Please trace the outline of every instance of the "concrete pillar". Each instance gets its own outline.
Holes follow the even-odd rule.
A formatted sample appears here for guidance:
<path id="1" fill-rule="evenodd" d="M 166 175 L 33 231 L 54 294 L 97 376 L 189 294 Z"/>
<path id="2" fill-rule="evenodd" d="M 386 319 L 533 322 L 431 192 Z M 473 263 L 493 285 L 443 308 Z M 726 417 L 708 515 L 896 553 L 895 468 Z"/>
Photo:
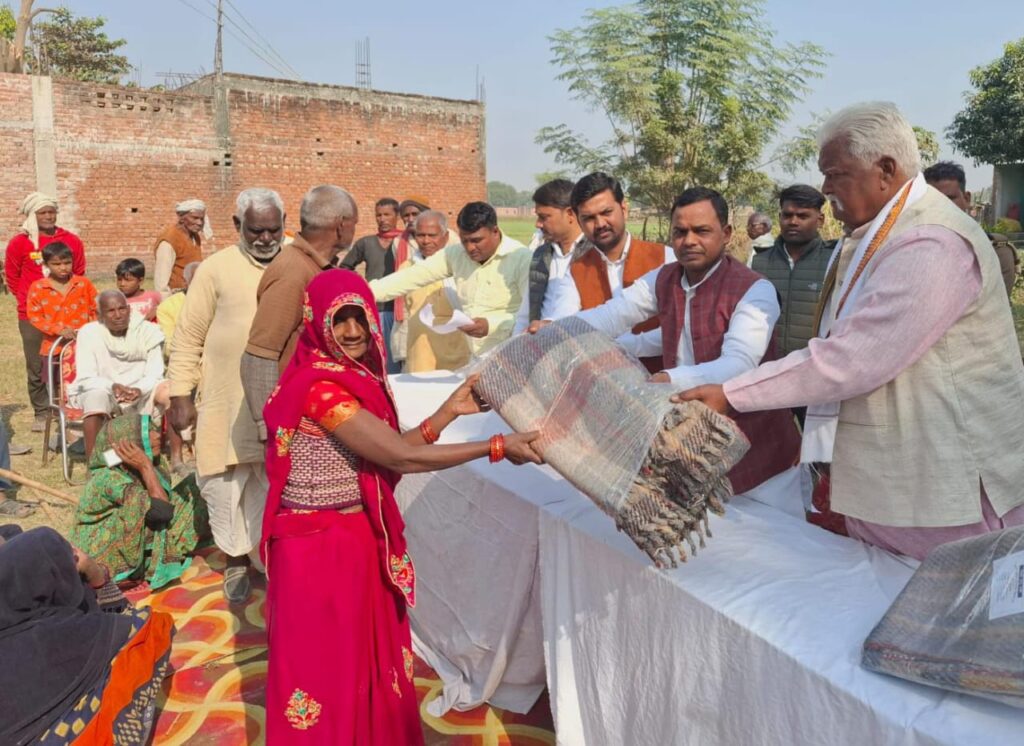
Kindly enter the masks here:
<path id="1" fill-rule="evenodd" d="M 57 197 L 57 173 L 54 138 L 53 97 L 52 79 L 47 76 L 32 76 L 32 106 L 36 183 L 38 191 Z"/>

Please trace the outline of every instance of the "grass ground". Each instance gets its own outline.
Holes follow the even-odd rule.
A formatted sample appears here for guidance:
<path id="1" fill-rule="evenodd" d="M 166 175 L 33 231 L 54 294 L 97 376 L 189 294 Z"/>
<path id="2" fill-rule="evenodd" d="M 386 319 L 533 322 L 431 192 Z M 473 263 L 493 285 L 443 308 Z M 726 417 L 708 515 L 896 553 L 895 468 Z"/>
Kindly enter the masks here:
<path id="1" fill-rule="evenodd" d="M 64 483 L 61 473 L 59 455 L 46 466 L 41 464 L 43 434 L 30 432 L 34 414 L 28 402 L 21 340 L 17 327 L 16 303 L 13 295 L 0 295 L 0 414 L 8 424 L 12 440 L 20 445 L 30 445 L 33 451 L 28 455 L 12 457 L 12 467 L 14 471 L 55 488 L 77 495 L 78 489 L 69 487 Z M 28 518 L 12 519 L 0 515 L 0 523 L 15 522 L 26 528 L 38 525 L 52 525 L 64 533 L 70 526 L 72 508 L 51 507 L 52 519 L 41 509 Z M 20 495 L 27 501 L 34 500 L 34 496 L 22 490 Z M 76 467 L 76 473 L 80 478 L 85 470 L 80 462 Z"/>

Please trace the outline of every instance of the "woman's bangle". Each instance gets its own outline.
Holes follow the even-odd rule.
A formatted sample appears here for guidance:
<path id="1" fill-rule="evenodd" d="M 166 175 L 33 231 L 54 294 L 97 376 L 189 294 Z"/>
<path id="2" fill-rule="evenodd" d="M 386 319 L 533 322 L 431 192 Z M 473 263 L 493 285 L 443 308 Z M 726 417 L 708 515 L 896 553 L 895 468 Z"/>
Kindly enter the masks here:
<path id="1" fill-rule="evenodd" d="M 420 432 L 426 444 L 433 444 L 439 439 L 439 435 L 435 433 L 430 423 L 429 418 L 425 418 L 420 425 Z"/>
<path id="2" fill-rule="evenodd" d="M 502 461 L 505 456 L 505 442 L 504 435 L 500 434 L 496 434 L 490 438 L 489 459 L 491 463 L 496 463 Z"/>

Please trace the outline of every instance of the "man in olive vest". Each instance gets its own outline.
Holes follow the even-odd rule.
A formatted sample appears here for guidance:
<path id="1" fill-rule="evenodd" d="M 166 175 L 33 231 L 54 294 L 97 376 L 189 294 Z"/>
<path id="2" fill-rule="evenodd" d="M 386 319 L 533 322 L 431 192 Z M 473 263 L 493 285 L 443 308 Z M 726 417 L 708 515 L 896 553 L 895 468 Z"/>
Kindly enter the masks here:
<path id="1" fill-rule="evenodd" d="M 824 277 L 836 242 L 822 240 L 819 234 L 824 218 L 822 211 L 826 198 L 811 186 L 797 184 L 786 188 L 780 193 L 780 234 L 770 249 L 754 255 L 752 269 L 765 276 L 774 286 L 780 296 L 781 315 L 776 327 L 776 341 L 781 357 L 804 347 L 814 335 L 813 320 Z"/>
<path id="2" fill-rule="evenodd" d="M 851 106 L 833 115 L 818 132 L 819 168 L 825 177 L 822 189 L 846 232 L 827 274 L 816 325 L 817 336 L 807 347 L 719 384 L 701 386 L 675 395 L 674 400 L 699 400 L 720 412 L 749 412 L 808 405 L 800 460 L 828 465 L 831 505 L 815 504 L 832 512 L 851 537 L 920 559 L 940 544 L 1024 523 L 1024 428 L 1024 370 L 997 258 L 982 228 L 938 191 L 925 183 L 914 129 L 892 103 L 872 102 Z"/>

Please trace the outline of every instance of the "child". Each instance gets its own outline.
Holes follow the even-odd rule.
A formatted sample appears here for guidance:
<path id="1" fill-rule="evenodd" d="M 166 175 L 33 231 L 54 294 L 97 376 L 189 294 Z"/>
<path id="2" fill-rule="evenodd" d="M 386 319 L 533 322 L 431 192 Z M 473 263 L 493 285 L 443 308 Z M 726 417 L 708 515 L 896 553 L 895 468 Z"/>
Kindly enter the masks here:
<path id="1" fill-rule="evenodd" d="M 155 321 L 157 308 L 162 300 L 161 295 L 155 291 L 143 291 L 141 285 L 145 275 L 145 266 L 139 259 L 129 258 L 120 262 L 115 269 L 118 290 L 124 294 L 131 309 L 136 311 L 148 321 Z"/>
<path id="2" fill-rule="evenodd" d="M 26 313 L 31 324 L 44 334 L 40 352 L 44 361 L 51 349 L 60 340 L 72 340 L 76 338 L 78 329 L 97 318 L 96 300 L 98 291 L 86 277 L 72 274 L 73 255 L 71 248 L 63 242 L 55 241 L 46 245 L 42 251 L 42 259 L 49 276 L 34 281 L 28 291 L 26 299 Z"/>

